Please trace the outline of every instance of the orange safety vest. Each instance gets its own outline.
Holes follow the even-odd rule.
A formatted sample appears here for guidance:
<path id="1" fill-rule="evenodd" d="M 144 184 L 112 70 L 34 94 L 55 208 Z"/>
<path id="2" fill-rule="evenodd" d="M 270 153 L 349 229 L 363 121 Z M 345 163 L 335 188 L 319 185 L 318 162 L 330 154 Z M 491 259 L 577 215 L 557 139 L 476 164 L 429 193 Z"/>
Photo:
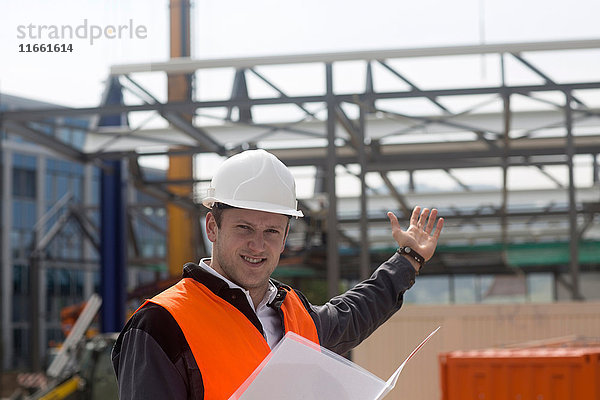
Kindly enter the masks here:
<path id="1" fill-rule="evenodd" d="M 206 400 L 227 400 L 256 368 L 270 352 L 267 342 L 255 326 L 235 307 L 209 290 L 206 286 L 191 278 L 184 278 L 176 284 L 148 301 L 158 304 L 170 312 L 182 330 L 202 375 Z M 318 344 L 319 340 L 315 324 L 296 293 L 292 290 L 288 290 L 281 308 L 283 312 L 285 332 L 292 331 Z"/>

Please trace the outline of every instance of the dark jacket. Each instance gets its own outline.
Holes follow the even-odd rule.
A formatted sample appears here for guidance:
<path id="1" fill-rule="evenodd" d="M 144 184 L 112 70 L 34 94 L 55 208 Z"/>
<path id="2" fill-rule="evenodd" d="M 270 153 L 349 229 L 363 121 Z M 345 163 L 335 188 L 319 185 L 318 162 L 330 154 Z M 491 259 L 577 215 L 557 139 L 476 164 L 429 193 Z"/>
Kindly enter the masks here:
<path id="1" fill-rule="evenodd" d="M 112 360 L 119 384 L 120 399 L 204 399 L 202 376 L 183 333 L 169 312 L 155 304 L 149 303 L 132 316 L 119 336 L 112 353 Z M 333 298 L 321 307 L 310 304 L 303 294 L 296 291 L 316 324 L 320 345 L 341 355 L 358 345 L 401 307 L 404 293 L 414 284 L 416 273 L 409 261 L 402 256 L 395 254 L 383 264 L 367 279 L 346 292 Z M 263 335 L 263 330 L 260 322 L 240 289 L 230 289 L 227 283 L 194 264 L 185 264 L 183 276 L 195 279 L 202 283 L 217 295 L 230 303 L 246 316 Z M 274 281 L 277 287 L 281 287 L 281 283 Z M 273 307 L 280 305 L 275 301 Z"/>

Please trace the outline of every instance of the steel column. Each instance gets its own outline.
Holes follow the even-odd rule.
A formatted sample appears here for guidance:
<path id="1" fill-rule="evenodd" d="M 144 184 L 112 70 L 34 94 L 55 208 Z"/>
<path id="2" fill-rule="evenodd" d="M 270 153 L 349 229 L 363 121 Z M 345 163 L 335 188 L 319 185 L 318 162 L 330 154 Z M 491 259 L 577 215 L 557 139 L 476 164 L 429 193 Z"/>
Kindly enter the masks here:
<path id="1" fill-rule="evenodd" d="M 83 204 L 92 204 L 93 194 L 93 189 L 92 185 L 93 179 L 93 166 L 89 164 L 84 166 L 83 199 Z M 85 299 L 89 299 L 94 291 L 94 270 L 89 267 L 85 267 L 84 278 L 84 286 L 83 295 Z M 92 258 L 92 245 L 88 241 L 84 241 L 83 248 L 83 259 L 87 260 Z"/>
<path id="2" fill-rule="evenodd" d="M 359 113 L 359 126 L 357 132 L 357 150 L 360 167 L 359 177 L 361 190 L 360 191 L 360 259 L 359 272 L 361 281 L 367 278 L 370 274 L 370 259 L 368 233 L 368 216 L 367 197 L 366 170 L 367 158 L 365 144 L 365 122 L 366 106 L 361 103 Z"/>
<path id="3" fill-rule="evenodd" d="M 100 248 L 101 280 L 101 295 L 103 302 L 101 313 L 101 332 L 117 332 L 121 330 L 124 323 L 126 298 L 125 294 L 126 244 L 125 221 L 125 201 L 122 177 L 122 160 L 105 161 L 101 171 L 100 188 L 100 196 L 101 244 Z"/>
<path id="4" fill-rule="evenodd" d="M 593 175 L 592 179 L 594 184 L 598 184 L 600 181 L 600 170 L 598 160 L 598 154 L 592 154 L 593 160 L 592 159 L 593 167 Z"/>
<path id="5" fill-rule="evenodd" d="M 508 221 L 507 217 L 508 199 L 508 167 L 509 169 L 508 157 L 510 145 L 511 110 L 510 101 L 510 94 L 503 94 L 504 114 L 504 127 L 503 146 L 502 163 L 503 177 L 502 190 L 501 213 L 501 237 L 503 250 L 502 253 L 502 258 L 505 264 L 507 264 L 508 232 Z"/>
<path id="6" fill-rule="evenodd" d="M 577 226 L 577 217 L 574 178 L 574 170 L 573 159 L 575 152 L 574 146 L 572 108 L 571 105 L 573 98 L 571 92 L 567 91 L 565 94 L 565 114 L 566 136 L 566 146 L 567 162 L 569 182 L 568 188 L 569 210 L 569 233 L 570 239 L 569 243 L 570 255 L 570 267 L 572 295 L 572 300 L 583 300 L 580 290 L 579 281 L 579 251 L 578 246 L 579 240 Z"/>
<path id="7" fill-rule="evenodd" d="M 340 266 L 338 248 L 337 209 L 336 182 L 336 145 L 335 141 L 336 137 L 335 129 L 336 113 L 336 105 L 333 94 L 333 80 L 332 63 L 327 63 L 325 67 L 326 71 L 326 92 L 328 116 L 327 117 L 327 136 L 328 140 L 327 155 L 326 179 L 328 196 L 328 208 L 326 233 L 327 237 L 327 284 L 329 298 L 339 294 Z"/>
<path id="8" fill-rule="evenodd" d="M 29 329 L 30 357 L 31 362 L 30 367 L 33 372 L 40 372 L 42 368 L 40 355 L 41 351 L 40 340 L 40 329 L 41 329 L 39 316 L 40 312 L 40 278 L 40 256 L 37 255 L 30 258 L 29 273 L 29 318 L 30 316 Z"/>
<path id="9" fill-rule="evenodd" d="M 167 250 L 168 268 L 171 276 L 180 276 L 184 263 L 197 260 L 196 247 L 196 237 L 197 215 L 170 202 L 167 205 L 168 225 Z M 191 50 L 190 37 L 190 28 L 191 22 L 190 11 L 191 5 L 190 0 L 170 0 L 170 58 L 190 57 Z M 188 73 L 168 74 L 168 102 L 190 102 L 193 98 L 192 90 L 193 86 L 193 72 Z M 193 179 L 193 160 L 192 155 L 171 155 L 169 159 L 169 168 L 167 174 L 168 180 Z M 187 128 L 192 134 L 197 131 L 193 126 L 193 120 L 192 115 L 195 109 L 191 108 L 184 114 L 173 119 L 182 128 Z M 183 198 L 189 198 L 192 194 L 192 185 L 171 185 L 167 188 L 177 196 Z"/>
<path id="10" fill-rule="evenodd" d="M 10 233 L 12 230 L 12 214 L 13 210 L 12 191 L 12 151 L 6 149 L 2 149 L 2 193 L 0 194 L 2 197 L 2 228 L 0 232 L 2 240 L 1 242 L 2 266 L 0 273 L 2 274 L 2 294 L 2 323 L 0 329 L 2 329 L 2 363 L 3 369 L 8 369 L 14 353 L 13 348 L 13 331 L 12 316 L 13 294 L 13 269 L 12 258 L 10 254 Z"/>
<path id="11" fill-rule="evenodd" d="M 38 317 L 39 325 L 38 344 L 40 348 L 40 356 L 41 360 L 45 360 L 47 353 L 47 321 L 46 314 L 48 298 L 47 293 L 47 267 L 44 259 L 40 258 L 38 273 L 39 285 L 39 301 L 37 305 L 39 308 Z M 39 218 L 45 213 L 47 205 L 46 202 L 46 187 L 49 183 L 47 180 L 47 156 L 41 155 L 37 157 L 36 184 L 37 185 L 36 208 L 37 218 Z M 43 363 L 40 364 L 43 368 Z"/>
<path id="12" fill-rule="evenodd" d="M 42 371 L 42 360 L 46 352 L 45 344 L 46 342 L 46 325 L 45 321 L 46 289 L 45 269 L 43 265 L 42 253 L 34 251 L 30 258 L 29 273 L 30 315 L 30 347 L 31 367 L 32 371 L 37 372 Z M 37 248 L 40 240 L 46 228 L 45 223 L 42 217 L 45 213 L 45 205 L 46 157 L 42 155 L 37 157 L 36 178 L 36 213 L 38 222 L 34 228 L 34 248 Z"/>
<path id="13" fill-rule="evenodd" d="M 1 359 L 3 369 L 9 369 L 14 352 L 13 349 L 13 331 L 12 316 L 13 294 L 13 270 L 10 241 L 10 234 L 13 226 L 12 215 L 13 210 L 12 189 L 12 151 L 2 148 L 2 190 L 0 194 L 2 198 L 2 208 L 0 212 L 2 215 L 2 229 L 0 230 L 1 240 L 1 264 L 2 268 L 0 268 L 2 286 L 0 295 L 2 300 L 1 319 L 0 330 L 1 328 L 2 361 Z"/>

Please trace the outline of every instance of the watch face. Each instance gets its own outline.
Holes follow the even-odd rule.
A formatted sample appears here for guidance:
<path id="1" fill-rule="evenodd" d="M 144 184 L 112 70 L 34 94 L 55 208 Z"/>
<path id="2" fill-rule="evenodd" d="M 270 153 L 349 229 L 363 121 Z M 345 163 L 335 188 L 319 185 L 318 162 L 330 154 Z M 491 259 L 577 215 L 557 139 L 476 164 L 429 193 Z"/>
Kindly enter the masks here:
<path id="1" fill-rule="evenodd" d="M 403 249 L 404 252 L 408 254 L 409 253 L 410 253 L 412 249 L 408 246 L 405 246 Z"/>

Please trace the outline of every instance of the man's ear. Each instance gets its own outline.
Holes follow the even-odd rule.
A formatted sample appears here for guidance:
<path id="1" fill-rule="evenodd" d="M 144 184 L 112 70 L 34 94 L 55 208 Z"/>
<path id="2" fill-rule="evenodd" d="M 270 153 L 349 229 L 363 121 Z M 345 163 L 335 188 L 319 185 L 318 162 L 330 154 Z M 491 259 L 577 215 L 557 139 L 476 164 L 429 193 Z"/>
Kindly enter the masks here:
<path id="1" fill-rule="evenodd" d="M 217 237 L 218 231 L 218 227 L 215 219 L 212 213 L 208 212 L 206 216 L 206 223 L 205 221 L 207 236 L 211 242 L 215 242 Z"/>

